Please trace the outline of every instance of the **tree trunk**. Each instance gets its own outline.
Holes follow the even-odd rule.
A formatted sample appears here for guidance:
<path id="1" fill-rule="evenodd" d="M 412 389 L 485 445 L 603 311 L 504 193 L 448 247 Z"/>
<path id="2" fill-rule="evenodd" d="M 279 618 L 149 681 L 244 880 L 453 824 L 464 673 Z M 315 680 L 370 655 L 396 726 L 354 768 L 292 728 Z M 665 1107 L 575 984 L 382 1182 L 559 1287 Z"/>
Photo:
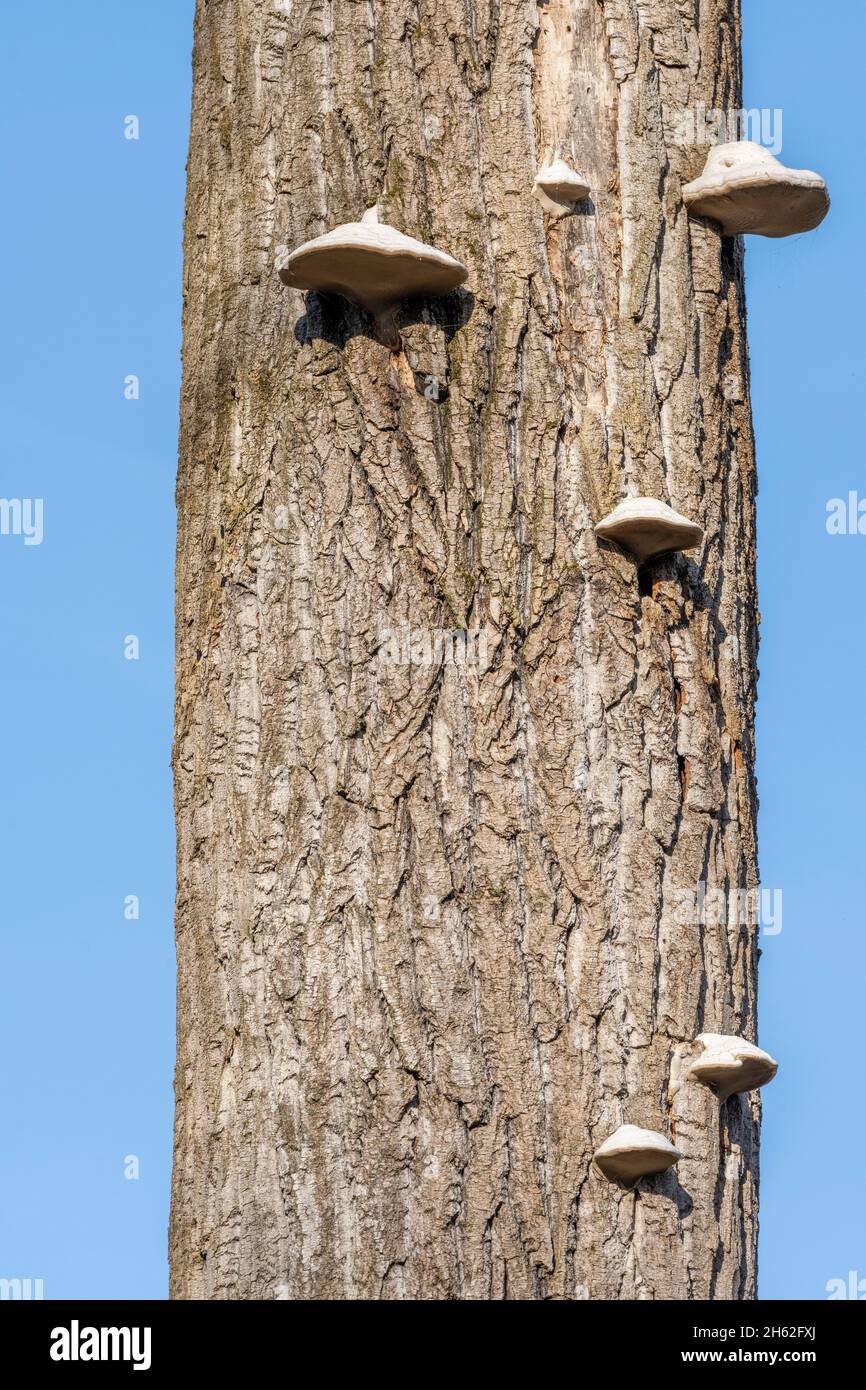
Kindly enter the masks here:
<path id="1" fill-rule="evenodd" d="M 756 930 L 742 920 L 699 923 L 680 908 L 703 884 L 732 894 L 757 885 L 753 759 L 756 639 L 754 469 L 740 244 L 685 216 L 680 186 L 703 170 L 707 148 L 678 138 L 684 112 L 740 106 L 740 0 L 197 0 L 187 216 L 177 595 L 178 1046 L 170 1285 L 175 1298 L 754 1298 L 756 1285 L 758 1096 L 736 1097 L 722 1108 L 705 1087 L 676 1081 L 697 1032 L 755 1035 Z M 381 219 L 465 261 L 468 292 L 401 308 L 402 351 L 388 352 L 360 309 L 282 287 L 273 256 L 360 214 L 378 200 Z M 638 568 L 591 529 L 627 492 L 662 498 L 706 528 L 704 548 Z M 624 1121 L 666 1133 L 684 1153 L 678 1168 L 627 1191 L 592 1166 L 592 1151 Z M 530 193 L 538 166 L 557 149 L 591 182 L 593 202 L 554 222 Z"/>

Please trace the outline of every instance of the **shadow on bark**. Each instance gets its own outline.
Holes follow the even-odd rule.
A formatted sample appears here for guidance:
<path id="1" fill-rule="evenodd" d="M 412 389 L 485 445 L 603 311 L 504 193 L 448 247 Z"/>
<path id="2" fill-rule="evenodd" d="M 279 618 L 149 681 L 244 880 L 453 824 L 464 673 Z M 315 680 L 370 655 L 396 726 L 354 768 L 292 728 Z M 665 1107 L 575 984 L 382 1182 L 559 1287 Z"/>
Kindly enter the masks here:
<path id="1" fill-rule="evenodd" d="M 663 1173 L 633 1181 L 608 1178 L 607 1181 L 624 1193 L 632 1193 L 637 1201 L 643 1196 L 664 1198 L 676 1203 L 679 1217 L 684 1218 L 690 1214 L 694 1205 L 691 1195 L 682 1185 L 677 1174 L 672 1168 Z"/>
<path id="2" fill-rule="evenodd" d="M 342 349 L 354 337 L 366 337 L 375 342 L 379 342 L 372 318 L 360 307 L 341 297 L 310 290 L 305 299 L 306 311 L 296 322 L 294 332 L 297 341 L 305 347 L 315 339 L 322 339 Z M 398 326 L 402 329 L 421 323 L 442 331 L 445 341 L 449 342 L 468 321 L 475 307 L 475 297 L 470 291 L 460 288 L 439 298 L 411 300 L 401 304 L 398 313 Z"/>

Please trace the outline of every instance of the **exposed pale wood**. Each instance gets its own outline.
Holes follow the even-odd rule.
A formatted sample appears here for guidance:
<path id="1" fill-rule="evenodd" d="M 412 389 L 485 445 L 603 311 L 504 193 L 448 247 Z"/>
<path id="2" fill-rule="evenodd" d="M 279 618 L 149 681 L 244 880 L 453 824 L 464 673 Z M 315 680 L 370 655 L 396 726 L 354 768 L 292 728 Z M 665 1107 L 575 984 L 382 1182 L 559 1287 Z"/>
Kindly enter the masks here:
<path id="1" fill-rule="evenodd" d="M 706 1086 L 668 1087 L 672 1064 L 700 1031 L 755 1037 L 756 940 L 748 927 L 687 926 L 676 920 L 679 891 L 756 885 L 753 710 L 756 643 L 754 476 L 740 246 L 685 216 L 679 189 L 704 168 L 706 148 L 677 146 L 674 133 L 685 108 L 740 105 L 739 0 L 370 0 L 198 0 L 187 216 L 177 592 L 178 1056 L 170 1285 L 176 1298 L 754 1298 L 759 1098 L 734 1098 L 722 1110 Z M 357 216 L 379 198 L 382 219 L 467 263 L 473 301 L 451 298 L 403 313 L 403 355 L 376 343 L 362 314 L 281 287 L 274 254 Z M 627 489 L 661 498 L 706 528 L 704 550 L 654 564 L 641 595 L 635 564 L 592 532 Z M 628 1192 L 591 1169 L 592 1151 L 624 1121 L 668 1134 L 684 1155 L 677 1168 Z M 486 665 L 389 665 L 379 648 L 399 628 L 485 630 Z M 557 149 L 592 182 L 593 204 L 548 225 L 531 189 L 538 165 Z"/>

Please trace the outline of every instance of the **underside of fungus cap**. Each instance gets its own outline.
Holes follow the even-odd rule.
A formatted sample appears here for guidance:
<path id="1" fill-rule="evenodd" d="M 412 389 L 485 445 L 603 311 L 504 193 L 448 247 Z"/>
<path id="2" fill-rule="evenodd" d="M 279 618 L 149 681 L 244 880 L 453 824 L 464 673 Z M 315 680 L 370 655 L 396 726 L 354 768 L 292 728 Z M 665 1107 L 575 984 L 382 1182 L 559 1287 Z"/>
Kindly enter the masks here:
<path id="1" fill-rule="evenodd" d="M 779 1066 L 771 1056 L 746 1040 L 732 1035 L 700 1034 L 695 1041 L 703 1050 L 689 1069 L 689 1077 L 711 1088 L 722 1102 L 734 1094 L 751 1091 L 765 1085 L 775 1077 Z"/>
<path id="2" fill-rule="evenodd" d="M 280 257 L 276 266 L 282 282 L 292 288 L 338 294 L 360 305 L 378 318 L 403 299 L 416 296 L 430 297 L 444 295 L 462 284 L 468 273 L 464 265 L 446 253 L 425 244 L 378 220 L 372 208 L 361 221 L 344 224 Z"/>
<path id="3" fill-rule="evenodd" d="M 575 204 L 589 198 L 590 186 L 584 177 L 576 172 L 561 158 L 557 158 L 546 164 L 538 171 L 533 186 L 533 192 L 548 212 L 560 216 L 564 215 L 572 211 Z"/>
<path id="4" fill-rule="evenodd" d="M 629 1182 L 664 1171 L 678 1161 L 683 1156 L 666 1137 L 658 1133 L 631 1125 L 623 1125 L 595 1151 L 594 1160 L 605 1176 L 613 1180 Z"/>
<path id="5" fill-rule="evenodd" d="M 819 225 L 831 205 L 825 182 L 819 175 L 807 170 L 788 169 L 767 149 L 750 140 L 717 145 L 711 149 L 703 175 L 683 187 L 684 202 L 692 214 L 709 218 L 719 223 L 724 235 L 755 234 L 776 238 L 811 230 Z"/>
<path id="6" fill-rule="evenodd" d="M 704 537 L 703 529 L 675 511 L 668 505 L 655 499 L 640 497 L 623 500 L 611 513 L 596 524 L 595 531 L 600 538 L 616 542 L 631 553 L 641 562 L 670 551 L 691 549 L 701 545 Z"/>

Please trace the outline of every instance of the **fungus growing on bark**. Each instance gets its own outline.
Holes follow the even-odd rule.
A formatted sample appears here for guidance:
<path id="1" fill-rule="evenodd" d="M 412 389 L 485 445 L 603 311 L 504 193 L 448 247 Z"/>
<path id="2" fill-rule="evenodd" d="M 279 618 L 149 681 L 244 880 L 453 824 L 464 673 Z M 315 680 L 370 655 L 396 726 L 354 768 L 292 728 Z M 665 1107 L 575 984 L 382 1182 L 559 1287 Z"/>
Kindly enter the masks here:
<path id="1" fill-rule="evenodd" d="M 339 295 L 361 306 L 373 316 L 380 341 L 395 350 L 400 346 L 400 338 L 394 316 L 395 305 L 407 297 L 439 297 L 458 287 L 467 278 L 467 268 L 451 256 L 404 234 L 387 224 L 379 222 L 376 208 L 370 208 L 359 222 L 343 224 L 289 252 L 282 248 L 277 257 L 277 269 L 282 282 L 292 288 Z"/>
<path id="2" fill-rule="evenodd" d="M 732 1095 L 756 1089 L 774 1079 L 779 1066 L 771 1056 L 753 1044 L 737 1036 L 710 1034 L 700 1034 L 695 1041 L 704 1049 L 688 1070 L 689 1077 L 711 1088 L 722 1102 Z"/>
<path id="3" fill-rule="evenodd" d="M 550 163 L 544 165 L 537 174 L 533 186 L 533 193 L 547 212 L 557 219 L 573 212 L 576 204 L 589 197 L 590 188 L 584 177 L 576 172 L 561 158 L 557 157 Z"/>
<path id="4" fill-rule="evenodd" d="M 827 214 L 830 202 L 824 180 L 812 171 L 788 169 L 768 150 L 755 142 L 741 141 L 716 145 L 710 151 L 703 175 L 683 187 L 683 199 L 690 213 L 712 219 L 719 224 L 723 235 L 755 234 L 776 238 L 810 230 L 818 226 Z"/>
<path id="5" fill-rule="evenodd" d="M 658 555 L 675 550 L 684 550 L 700 546 L 704 537 L 703 529 L 662 502 L 646 497 L 624 499 L 611 513 L 596 524 L 595 533 L 603 539 L 614 541 L 630 552 L 642 563 Z"/>
<path id="6" fill-rule="evenodd" d="M 661 1134 L 632 1125 L 622 1125 L 595 1152 L 594 1159 L 601 1172 L 609 1179 L 632 1183 L 643 1177 L 662 1172 L 678 1162 L 683 1155 Z"/>

